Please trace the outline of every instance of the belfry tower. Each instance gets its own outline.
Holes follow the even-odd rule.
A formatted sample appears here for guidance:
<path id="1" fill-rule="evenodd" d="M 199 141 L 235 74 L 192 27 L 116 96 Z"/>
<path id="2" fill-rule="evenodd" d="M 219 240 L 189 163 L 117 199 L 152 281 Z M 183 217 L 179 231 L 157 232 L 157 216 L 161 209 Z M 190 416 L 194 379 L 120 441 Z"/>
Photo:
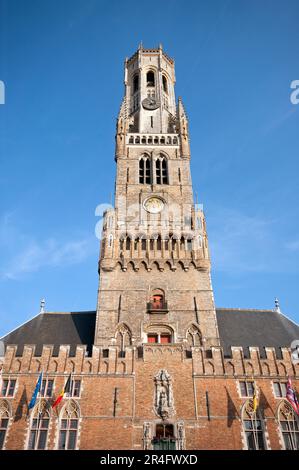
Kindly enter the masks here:
<path id="1" fill-rule="evenodd" d="M 127 348 L 141 348 L 144 343 L 180 344 L 187 354 L 193 346 L 203 346 L 206 350 L 219 345 L 219 339 L 210 274 L 210 262 L 206 227 L 203 210 L 194 203 L 190 170 L 190 153 L 188 121 L 181 99 L 176 102 L 174 61 L 166 55 L 161 46 L 156 49 L 144 49 L 141 45 L 136 53 L 125 61 L 125 93 L 117 121 L 115 158 L 117 166 L 115 193 L 115 208 L 105 211 L 99 264 L 100 282 L 98 298 L 95 344 L 105 349 L 116 346 L 121 354 L 125 354 Z"/>

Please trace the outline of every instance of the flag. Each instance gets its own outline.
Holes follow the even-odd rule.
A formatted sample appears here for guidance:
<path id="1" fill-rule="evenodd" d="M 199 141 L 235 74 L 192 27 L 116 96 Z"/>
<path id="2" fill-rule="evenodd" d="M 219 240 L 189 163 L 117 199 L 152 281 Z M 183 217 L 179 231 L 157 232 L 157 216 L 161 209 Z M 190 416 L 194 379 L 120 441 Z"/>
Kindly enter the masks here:
<path id="1" fill-rule="evenodd" d="M 292 386 L 291 380 L 292 379 L 288 378 L 287 387 L 286 398 L 291 405 L 296 414 L 299 415 L 299 403 L 297 398 L 296 393 Z"/>
<path id="2" fill-rule="evenodd" d="M 28 406 L 28 408 L 29 410 L 33 408 L 35 406 L 38 394 L 41 388 L 42 380 L 42 372 L 41 372 L 38 378 L 33 394 L 30 402 Z"/>
<path id="3" fill-rule="evenodd" d="M 258 392 L 256 384 L 254 382 L 253 386 L 254 390 L 253 397 L 253 411 L 256 412 L 259 405 Z"/>
<path id="4" fill-rule="evenodd" d="M 60 393 L 55 401 L 52 405 L 52 408 L 54 408 L 61 402 L 65 395 L 65 394 L 70 392 L 71 388 L 71 374 L 70 374 L 65 384 Z"/>

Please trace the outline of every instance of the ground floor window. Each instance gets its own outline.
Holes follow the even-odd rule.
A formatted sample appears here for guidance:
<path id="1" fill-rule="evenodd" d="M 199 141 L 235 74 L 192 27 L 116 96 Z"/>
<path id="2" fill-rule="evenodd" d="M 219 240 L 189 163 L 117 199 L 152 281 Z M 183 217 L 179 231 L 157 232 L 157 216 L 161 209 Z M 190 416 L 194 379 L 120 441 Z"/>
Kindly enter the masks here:
<path id="1" fill-rule="evenodd" d="M 30 424 L 29 438 L 28 447 L 29 450 L 42 450 L 46 449 L 47 439 L 50 420 L 50 413 L 49 406 L 46 401 L 42 401 L 37 403 L 32 412 Z"/>
<path id="2" fill-rule="evenodd" d="M 284 446 L 286 450 L 299 450 L 299 428 L 298 419 L 295 414 L 291 406 L 288 402 L 284 400 L 279 406 L 278 412 L 278 416 L 280 428 L 281 433 L 283 438 Z"/>
<path id="3" fill-rule="evenodd" d="M 266 449 L 265 442 L 263 423 L 258 409 L 255 410 L 253 406 L 253 400 L 249 398 L 245 403 L 242 410 L 242 417 L 243 429 L 245 434 L 246 440 L 246 446 L 248 450 L 261 450 Z"/>
<path id="4" fill-rule="evenodd" d="M 166 424 L 162 423 L 156 425 L 156 429 L 155 436 L 153 439 L 152 443 L 154 451 L 155 450 L 172 450 L 176 449 L 176 440 L 174 434 L 174 426 L 171 424 Z"/>
<path id="5" fill-rule="evenodd" d="M 79 422 L 80 413 L 78 404 L 72 400 L 68 400 L 67 404 L 66 404 L 62 410 L 60 420 L 59 435 L 58 450 L 72 450 L 76 449 L 77 445 L 78 432 Z"/>
<path id="6" fill-rule="evenodd" d="M 5 440 L 10 418 L 10 407 L 7 401 L 5 400 L 0 400 L 0 449 L 1 451 L 4 447 Z"/>
<path id="7" fill-rule="evenodd" d="M 247 442 L 247 449 L 250 450 L 261 450 L 265 449 L 263 432 L 261 420 L 257 419 L 249 419 L 243 421 L 244 428 Z"/>

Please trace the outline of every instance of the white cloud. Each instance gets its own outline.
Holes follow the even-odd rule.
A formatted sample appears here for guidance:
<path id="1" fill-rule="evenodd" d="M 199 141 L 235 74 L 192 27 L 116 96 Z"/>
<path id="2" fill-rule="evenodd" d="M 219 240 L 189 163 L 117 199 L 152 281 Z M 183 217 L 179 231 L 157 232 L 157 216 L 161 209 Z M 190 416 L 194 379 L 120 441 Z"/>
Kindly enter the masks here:
<path id="1" fill-rule="evenodd" d="M 87 239 L 75 240 L 62 243 L 54 239 L 48 239 L 42 242 L 31 242 L 9 262 L 7 268 L 2 271 L 1 274 L 2 279 L 17 279 L 26 273 L 35 272 L 45 267 L 57 267 L 80 263 L 86 259 L 93 251 L 92 239 L 85 238 Z"/>
<path id="2" fill-rule="evenodd" d="M 38 240 L 30 235 L 24 233 L 16 224 L 16 214 L 13 212 L 6 212 L 0 219 L 0 247 L 2 251 L 1 256 L 0 279 L 18 279 L 27 273 L 36 272 L 45 267 L 57 267 L 66 266 L 79 263 L 85 260 L 89 255 L 94 254 L 96 239 L 92 236 L 79 236 L 75 239 L 65 241 L 49 237 L 43 240 Z"/>

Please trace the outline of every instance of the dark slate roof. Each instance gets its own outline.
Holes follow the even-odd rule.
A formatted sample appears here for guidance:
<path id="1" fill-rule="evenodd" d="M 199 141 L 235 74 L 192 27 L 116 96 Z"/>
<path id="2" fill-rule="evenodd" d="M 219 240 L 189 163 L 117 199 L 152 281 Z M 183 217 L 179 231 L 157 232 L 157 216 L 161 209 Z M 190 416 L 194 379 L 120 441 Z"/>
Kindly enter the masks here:
<path id="1" fill-rule="evenodd" d="M 271 310 L 216 309 L 221 346 L 223 347 L 225 356 L 231 356 L 231 346 L 242 346 L 244 351 L 245 357 L 249 357 L 249 346 L 255 346 L 260 348 L 261 357 L 265 357 L 264 347 L 274 347 L 276 351 L 277 357 L 281 358 L 281 347 L 290 347 L 291 342 L 295 339 L 299 339 L 299 326 L 282 314 Z"/>
<path id="2" fill-rule="evenodd" d="M 219 309 L 216 310 L 218 323 L 221 346 L 223 347 L 225 356 L 231 356 L 231 346 L 243 346 L 245 357 L 249 357 L 249 346 L 255 346 L 260 348 L 261 357 L 265 357 L 264 347 L 275 347 L 277 357 L 281 357 L 281 347 L 290 347 L 290 343 L 295 339 L 299 339 L 299 326 L 280 313 L 270 310 Z M 41 355 L 43 344 L 49 344 L 54 345 L 54 355 L 57 355 L 61 344 L 70 345 L 70 356 L 75 355 L 77 345 L 87 345 L 88 355 L 91 355 L 95 329 L 96 311 L 87 312 L 53 313 L 43 313 L 30 320 L 2 338 L 5 345 L 18 345 L 17 356 L 22 355 L 24 345 L 36 344 L 35 355 Z"/>
<path id="3" fill-rule="evenodd" d="M 54 345 L 53 355 L 58 355 L 59 349 L 59 344 L 70 345 L 70 355 L 74 357 L 77 345 L 87 345 L 88 355 L 91 355 L 95 328 L 96 312 L 91 312 L 52 313 L 44 313 L 40 314 L 19 327 L 1 339 L 5 345 L 18 345 L 17 353 L 18 357 L 22 355 L 24 345 L 36 345 L 35 352 L 35 356 L 41 356 L 43 345 Z"/>

